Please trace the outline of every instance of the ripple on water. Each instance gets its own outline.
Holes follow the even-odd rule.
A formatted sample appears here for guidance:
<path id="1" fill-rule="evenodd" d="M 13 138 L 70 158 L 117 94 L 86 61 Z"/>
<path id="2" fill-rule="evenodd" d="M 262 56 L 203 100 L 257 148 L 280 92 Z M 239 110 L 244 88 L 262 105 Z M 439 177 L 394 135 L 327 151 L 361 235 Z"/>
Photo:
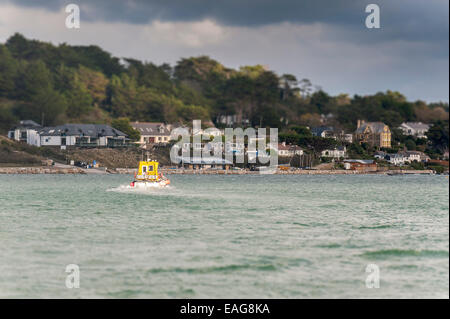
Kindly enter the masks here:
<path id="1" fill-rule="evenodd" d="M 154 268 L 147 271 L 147 273 L 151 274 L 162 273 L 183 273 L 196 274 L 217 273 L 232 272 L 250 269 L 260 271 L 273 271 L 278 270 L 276 266 L 272 264 L 231 264 L 233 265 L 217 266 L 204 267 L 192 268 L 181 268 L 177 267 L 171 268 Z"/>
<path id="2" fill-rule="evenodd" d="M 414 250 L 392 249 L 387 249 L 385 250 L 378 250 L 366 252 L 362 254 L 362 256 L 371 259 L 387 259 L 393 257 L 418 257 L 441 258 L 449 258 L 449 252 L 444 250 Z"/>

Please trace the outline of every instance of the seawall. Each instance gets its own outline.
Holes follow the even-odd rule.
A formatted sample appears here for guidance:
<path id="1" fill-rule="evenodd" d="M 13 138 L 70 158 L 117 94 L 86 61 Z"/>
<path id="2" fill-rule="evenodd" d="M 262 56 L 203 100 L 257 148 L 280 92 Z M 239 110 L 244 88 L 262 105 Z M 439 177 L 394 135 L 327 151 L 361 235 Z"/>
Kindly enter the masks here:
<path id="1" fill-rule="evenodd" d="M 76 167 L 0 167 L 0 174 L 128 174 L 133 175 L 136 171 L 136 169 L 129 169 L 123 168 L 102 170 L 96 169 L 84 169 Z M 394 170 L 371 172 L 352 170 L 293 170 L 291 171 L 277 170 L 275 174 L 280 175 L 359 175 L 363 174 L 380 175 L 396 175 L 419 174 L 429 175 L 435 173 L 431 170 Z M 166 175 L 258 175 L 261 173 L 257 171 L 239 170 L 204 170 L 182 169 L 168 169 L 163 168 L 159 170 Z"/>

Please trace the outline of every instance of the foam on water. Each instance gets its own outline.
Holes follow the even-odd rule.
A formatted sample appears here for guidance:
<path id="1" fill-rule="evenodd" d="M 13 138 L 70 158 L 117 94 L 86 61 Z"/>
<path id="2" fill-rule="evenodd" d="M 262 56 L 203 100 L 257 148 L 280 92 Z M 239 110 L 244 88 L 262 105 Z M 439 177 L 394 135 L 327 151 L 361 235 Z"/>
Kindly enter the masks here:
<path id="1" fill-rule="evenodd" d="M 109 192 L 129 193 L 150 194 L 154 194 L 156 189 L 157 190 L 161 190 L 163 189 L 167 190 L 173 188 L 169 185 L 165 186 L 156 183 L 154 184 L 150 184 L 145 187 L 133 187 L 129 185 L 119 185 L 118 187 L 110 188 L 105 191 Z"/>

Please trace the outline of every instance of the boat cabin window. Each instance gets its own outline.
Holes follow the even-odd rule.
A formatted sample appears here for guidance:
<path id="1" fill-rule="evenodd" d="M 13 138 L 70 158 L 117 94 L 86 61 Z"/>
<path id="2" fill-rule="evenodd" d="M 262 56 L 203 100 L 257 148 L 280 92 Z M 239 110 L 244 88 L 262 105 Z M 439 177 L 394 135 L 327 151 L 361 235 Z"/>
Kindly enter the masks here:
<path id="1" fill-rule="evenodd" d="M 149 166 L 148 170 L 151 171 L 153 171 L 153 166 L 151 166 L 153 165 Z"/>
<path id="2" fill-rule="evenodd" d="M 142 172 L 145 174 L 147 170 L 147 166 L 142 166 Z"/>

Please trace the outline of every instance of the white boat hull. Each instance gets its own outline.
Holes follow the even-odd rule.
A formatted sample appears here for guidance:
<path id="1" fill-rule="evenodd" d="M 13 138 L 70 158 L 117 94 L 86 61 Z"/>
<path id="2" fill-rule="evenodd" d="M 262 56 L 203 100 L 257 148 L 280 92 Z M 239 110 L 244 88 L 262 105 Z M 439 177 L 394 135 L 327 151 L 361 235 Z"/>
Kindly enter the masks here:
<path id="1" fill-rule="evenodd" d="M 170 181 L 168 180 L 162 180 L 157 182 L 153 181 L 135 181 L 130 184 L 131 188 L 142 189 L 154 188 L 167 187 L 170 183 Z"/>

